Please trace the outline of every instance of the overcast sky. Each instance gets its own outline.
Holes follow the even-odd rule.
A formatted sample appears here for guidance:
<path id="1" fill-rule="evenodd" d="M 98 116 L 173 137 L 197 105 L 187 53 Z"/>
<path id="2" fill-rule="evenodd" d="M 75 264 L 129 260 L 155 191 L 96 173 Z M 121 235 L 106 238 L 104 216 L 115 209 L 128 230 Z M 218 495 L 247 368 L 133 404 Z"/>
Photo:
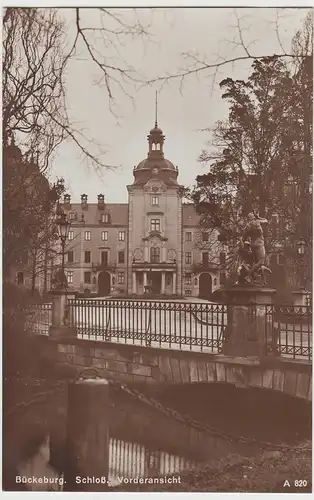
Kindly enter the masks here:
<path id="1" fill-rule="evenodd" d="M 71 116 L 88 137 L 95 139 L 107 152 L 103 159 L 109 165 L 118 165 L 115 171 L 104 170 L 99 174 L 85 162 L 75 145 L 69 143 L 62 145 L 54 159 L 50 176 L 53 181 L 58 176 L 63 176 L 73 201 L 79 201 L 81 193 L 86 193 L 90 202 L 96 201 L 98 193 L 104 193 L 107 202 L 127 202 L 126 185 L 132 183 L 132 168 L 147 156 L 148 145 L 146 137 L 155 120 L 155 90 L 159 89 L 158 122 L 166 137 L 164 149 L 165 157 L 179 167 L 179 183 L 186 185 L 192 185 L 197 174 L 204 171 L 204 167 L 197 162 L 197 158 L 210 136 L 200 129 L 214 126 L 216 121 L 226 118 L 228 109 L 226 104 L 221 98 L 219 83 L 224 77 L 243 78 L 248 77 L 250 64 L 239 62 L 224 67 L 216 77 L 217 83 L 213 86 L 212 72 L 200 72 L 197 78 L 193 76 L 186 79 L 181 94 L 179 79 L 160 89 L 160 85 L 144 86 L 138 90 L 128 83 L 124 84 L 124 89 L 134 97 L 133 104 L 118 86 L 114 87 L 115 113 L 119 115 L 118 119 L 109 111 L 108 96 L 105 88 L 95 84 L 101 74 L 88 57 L 82 45 L 76 59 L 70 62 L 67 79 L 67 96 Z M 233 8 L 173 8 L 152 13 L 147 9 L 141 10 L 138 15 L 144 23 L 151 22 L 150 32 L 154 35 L 149 41 L 138 38 L 124 40 L 125 46 L 120 46 L 120 57 L 111 46 L 104 49 L 104 44 L 92 39 L 102 56 L 112 63 L 124 65 L 123 58 L 137 70 L 139 78 L 152 78 L 175 72 L 187 63 L 181 54 L 188 52 L 198 54 L 209 62 L 216 62 L 218 56 L 230 58 L 244 55 L 243 50 L 231 43 L 236 35 L 236 18 Z M 254 55 L 281 53 L 275 30 L 276 10 L 264 8 L 236 9 L 244 27 L 243 36 L 247 42 L 255 42 L 250 48 Z M 300 25 L 308 10 L 286 9 L 280 16 L 280 37 L 285 50 L 289 53 L 291 38 Z M 75 14 L 73 9 L 65 9 L 60 12 L 67 23 L 69 41 L 73 40 L 75 25 Z M 82 26 L 99 26 L 99 14 L 97 9 L 88 9 L 82 15 Z M 128 23 L 135 19 L 133 11 L 120 9 L 120 13 Z"/>

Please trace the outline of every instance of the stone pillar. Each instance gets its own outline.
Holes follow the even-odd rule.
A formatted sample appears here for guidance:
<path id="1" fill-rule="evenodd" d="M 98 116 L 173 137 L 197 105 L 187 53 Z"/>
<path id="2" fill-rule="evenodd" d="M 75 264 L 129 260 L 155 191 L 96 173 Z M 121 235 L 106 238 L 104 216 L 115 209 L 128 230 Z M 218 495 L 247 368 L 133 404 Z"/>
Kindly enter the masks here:
<path id="1" fill-rule="evenodd" d="M 68 388 L 67 426 L 66 431 L 66 450 L 65 487 L 65 491 L 104 491 L 108 489 L 107 483 L 109 466 L 109 385 L 106 379 L 82 379 L 70 384 Z M 76 477 L 83 478 L 91 477 L 91 482 L 77 483 Z"/>
<path id="2" fill-rule="evenodd" d="M 75 328 L 68 326 L 67 310 L 66 307 L 68 299 L 74 299 L 75 295 L 73 291 L 63 290 L 56 290 L 58 289 L 48 292 L 52 299 L 52 324 L 49 328 L 49 334 L 53 337 L 58 338 L 62 337 L 75 336 L 76 338 L 76 332 Z"/>
<path id="3" fill-rule="evenodd" d="M 267 344 L 275 346 L 277 341 L 275 329 L 273 327 L 272 306 L 273 296 L 276 292 L 275 289 L 267 287 L 260 287 L 252 285 L 234 285 L 230 287 L 221 289 L 227 298 L 227 326 L 224 333 L 223 354 L 230 356 L 237 356 L 242 357 L 255 356 L 262 357 L 266 355 L 267 349 Z"/>
<path id="4" fill-rule="evenodd" d="M 143 279 L 144 293 L 145 291 L 145 287 L 147 287 L 147 271 L 144 271 L 143 274 Z"/>
<path id="5" fill-rule="evenodd" d="M 162 262 L 166 262 L 167 260 L 167 250 L 165 246 L 163 246 L 162 249 Z"/>
<path id="6" fill-rule="evenodd" d="M 132 273 L 132 293 L 135 294 L 136 294 L 136 273 L 134 270 Z"/>
<path id="7" fill-rule="evenodd" d="M 176 295 L 176 272 L 174 272 L 173 275 L 173 292 L 172 290 L 173 295 Z"/>
<path id="8" fill-rule="evenodd" d="M 144 260 L 145 262 L 149 262 L 149 249 L 146 241 L 145 240 L 144 253 Z"/>
<path id="9" fill-rule="evenodd" d="M 166 272 L 162 271 L 161 287 L 161 294 L 164 295 L 165 293 L 165 273 Z"/>

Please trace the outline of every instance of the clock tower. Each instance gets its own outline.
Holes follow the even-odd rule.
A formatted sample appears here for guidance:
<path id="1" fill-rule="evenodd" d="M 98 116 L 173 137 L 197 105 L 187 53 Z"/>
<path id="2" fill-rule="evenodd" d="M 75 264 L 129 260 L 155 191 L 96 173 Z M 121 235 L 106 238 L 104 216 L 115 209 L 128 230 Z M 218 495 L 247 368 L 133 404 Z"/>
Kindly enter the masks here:
<path id="1" fill-rule="evenodd" d="M 148 151 L 147 158 L 140 162 L 133 170 L 134 181 L 132 185 L 127 186 L 128 192 L 129 218 L 128 223 L 128 293 L 133 295 L 170 296 L 180 295 L 181 286 L 182 262 L 182 202 L 180 194 L 180 186 L 177 181 L 178 173 L 178 168 L 165 158 L 163 149 L 165 137 L 157 122 L 157 98 L 156 101 L 156 115 L 155 124 L 148 136 Z"/>

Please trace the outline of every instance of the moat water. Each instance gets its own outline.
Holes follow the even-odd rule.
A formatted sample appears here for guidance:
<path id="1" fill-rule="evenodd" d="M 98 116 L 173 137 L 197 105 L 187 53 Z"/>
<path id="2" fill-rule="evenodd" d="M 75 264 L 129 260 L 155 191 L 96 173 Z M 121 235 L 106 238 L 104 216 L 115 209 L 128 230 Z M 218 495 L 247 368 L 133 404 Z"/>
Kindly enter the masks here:
<path id="1" fill-rule="evenodd" d="M 124 393 L 112 389 L 110 393 L 108 457 L 109 463 L 107 472 L 108 486 L 112 488 L 120 484 L 121 478 L 150 477 L 162 477 L 169 474 L 178 475 L 183 471 L 210 461 L 216 461 L 234 453 L 249 457 L 262 451 L 262 447 L 250 442 L 244 444 L 213 434 L 197 430 L 156 409 L 131 398 Z M 293 444 L 311 437 L 311 405 L 307 402 L 269 391 L 256 389 L 239 389 L 227 384 L 198 384 L 193 386 L 165 387 L 159 398 L 161 403 L 195 419 L 204 422 L 224 433 L 278 443 Z M 67 466 L 65 442 L 67 411 L 67 397 L 65 393 L 47 397 L 44 402 L 33 404 L 4 419 L 3 432 L 3 490 L 61 491 L 72 488 L 63 484 Z M 34 482 L 32 478 L 48 478 L 46 483 Z"/>

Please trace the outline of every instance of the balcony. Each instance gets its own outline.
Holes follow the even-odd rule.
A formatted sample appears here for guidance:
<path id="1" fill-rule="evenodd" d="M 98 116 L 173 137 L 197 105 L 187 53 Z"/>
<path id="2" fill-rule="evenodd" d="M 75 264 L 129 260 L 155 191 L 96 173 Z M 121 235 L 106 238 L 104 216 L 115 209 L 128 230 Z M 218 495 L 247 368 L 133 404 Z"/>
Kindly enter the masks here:
<path id="1" fill-rule="evenodd" d="M 172 270 L 176 269 L 177 264 L 175 258 L 174 260 L 166 262 L 166 261 L 155 262 L 141 261 L 135 261 L 133 260 L 132 266 L 134 270 L 138 269 L 138 270 L 142 269 L 146 270 L 163 269 L 167 269 Z"/>
<path id="2" fill-rule="evenodd" d="M 216 272 L 220 270 L 222 268 L 221 267 L 218 263 L 210 262 L 198 262 L 200 263 L 196 263 L 192 264 L 192 272 L 196 273 L 203 272 Z"/>
<path id="3" fill-rule="evenodd" d="M 116 270 L 116 263 L 97 262 L 93 262 L 92 265 L 92 272 L 103 271 L 115 272 Z"/>

